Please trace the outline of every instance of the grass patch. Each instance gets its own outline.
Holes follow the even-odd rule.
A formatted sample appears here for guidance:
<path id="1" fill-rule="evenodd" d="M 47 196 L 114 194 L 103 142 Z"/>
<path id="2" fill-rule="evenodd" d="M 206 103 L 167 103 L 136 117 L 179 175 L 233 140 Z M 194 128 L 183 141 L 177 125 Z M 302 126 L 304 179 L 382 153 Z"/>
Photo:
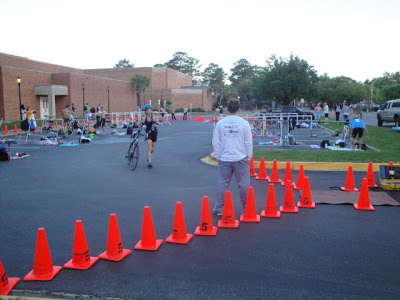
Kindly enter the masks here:
<path id="1" fill-rule="evenodd" d="M 269 161 L 275 159 L 279 161 L 293 161 L 316 162 L 357 162 L 364 163 L 373 162 L 378 163 L 391 161 L 396 162 L 400 162 L 400 133 L 387 128 L 367 126 L 370 138 L 366 145 L 368 145 L 380 150 L 381 151 L 343 151 L 321 150 L 298 150 L 290 149 L 286 150 L 272 149 L 268 150 L 254 149 L 254 156 L 255 160 L 259 160 L 262 157 Z M 338 129 L 342 132 L 343 128 L 343 124 L 335 123 L 331 123 L 324 126 L 332 130 Z"/>

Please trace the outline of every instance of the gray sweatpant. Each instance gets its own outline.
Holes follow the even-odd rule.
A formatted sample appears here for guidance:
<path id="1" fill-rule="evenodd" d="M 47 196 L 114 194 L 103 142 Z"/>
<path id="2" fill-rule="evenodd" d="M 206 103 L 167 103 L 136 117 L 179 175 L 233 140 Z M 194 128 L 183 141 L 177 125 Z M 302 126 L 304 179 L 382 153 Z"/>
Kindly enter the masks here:
<path id="1" fill-rule="evenodd" d="M 223 212 L 225 193 L 228 189 L 233 175 L 234 173 L 238 186 L 240 195 L 241 203 L 241 207 L 243 211 L 245 207 L 248 190 L 250 183 L 249 162 L 247 158 L 242 159 L 242 160 L 234 162 L 219 161 L 218 175 L 217 192 L 217 199 L 215 203 L 214 211 L 219 212 Z"/>

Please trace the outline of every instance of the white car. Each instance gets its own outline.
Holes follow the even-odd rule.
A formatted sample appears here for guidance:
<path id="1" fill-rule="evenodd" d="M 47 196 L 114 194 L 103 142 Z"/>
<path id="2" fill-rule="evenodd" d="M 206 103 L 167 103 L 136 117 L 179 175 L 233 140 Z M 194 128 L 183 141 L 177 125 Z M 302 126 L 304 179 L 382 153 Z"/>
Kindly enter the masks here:
<path id="1" fill-rule="evenodd" d="M 398 100 L 393 100 L 387 101 L 381 111 L 380 109 L 377 114 L 378 126 L 382 126 L 383 122 L 388 123 L 393 122 L 395 123 L 395 127 L 400 127 L 400 99 L 396 99 Z"/>

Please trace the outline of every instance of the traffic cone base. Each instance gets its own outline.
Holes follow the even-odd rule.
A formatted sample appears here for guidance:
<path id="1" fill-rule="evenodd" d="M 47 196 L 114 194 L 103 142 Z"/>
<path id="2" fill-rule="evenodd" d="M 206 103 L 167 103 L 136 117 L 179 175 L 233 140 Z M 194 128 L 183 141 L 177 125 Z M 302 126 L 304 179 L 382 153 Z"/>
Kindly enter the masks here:
<path id="1" fill-rule="evenodd" d="M 280 218 L 281 214 L 281 212 L 279 211 L 272 212 L 266 213 L 265 210 L 263 210 L 260 215 L 261 217 L 268 218 Z"/>
<path id="2" fill-rule="evenodd" d="M 161 239 L 159 239 L 155 241 L 155 244 L 151 245 L 143 245 L 141 240 L 135 245 L 134 249 L 137 250 L 144 250 L 155 251 L 159 249 L 163 242 L 163 240 Z"/>
<path id="3" fill-rule="evenodd" d="M 218 226 L 220 228 L 239 228 L 239 224 L 240 224 L 239 220 L 234 220 L 234 222 L 223 222 L 225 221 L 221 219 L 220 221 L 219 219 Z"/>
<path id="4" fill-rule="evenodd" d="M 280 181 L 280 182 L 282 186 L 286 186 L 286 182 L 284 181 Z M 295 185 L 295 183 L 293 182 L 291 184 L 293 188 Z"/>
<path id="5" fill-rule="evenodd" d="M 174 238 L 172 233 L 166 240 L 166 242 L 170 243 L 185 244 L 189 243 L 192 238 L 193 238 L 193 234 L 186 234 L 186 237 L 184 238 Z"/>
<path id="6" fill-rule="evenodd" d="M 355 188 L 351 189 L 344 187 L 340 187 L 342 191 L 354 192 L 358 192 L 359 190 L 358 189 L 354 187 Z"/>
<path id="7" fill-rule="evenodd" d="M 61 271 L 62 267 L 60 266 L 53 266 L 53 268 L 52 272 L 46 274 L 38 275 L 34 274 L 34 270 L 30 271 L 23 279 L 25 281 L 49 281 L 51 280 Z"/>
<path id="8" fill-rule="evenodd" d="M 213 226 L 212 229 L 212 231 L 205 231 L 200 230 L 200 226 L 198 226 L 195 231 L 194 233 L 195 235 L 206 236 L 215 236 L 217 234 L 218 228 Z"/>
<path id="9" fill-rule="evenodd" d="M 99 261 L 99 257 L 91 257 L 90 255 L 88 263 L 86 264 L 75 264 L 72 259 L 65 264 L 63 268 L 74 269 L 86 270 L 90 268 L 98 261 Z"/>
<path id="10" fill-rule="evenodd" d="M 256 215 L 255 217 L 251 218 L 246 218 L 244 214 L 242 216 L 241 214 L 240 221 L 243 222 L 251 222 L 256 223 L 260 222 L 260 215 Z"/>
<path id="11" fill-rule="evenodd" d="M 291 213 L 298 213 L 298 207 L 296 206 L 291 209 L 285 208 L 282 206 L 280 206 L 280 212 Z"/>
<path id="12" fill-rule="evenodd" d="M 362 207 L 357 203 L 352 205 L 354 206 L 354 208 L 358 210 L 361 210 L 374 211 L 375 209 L 370 203 L 369 207 Z"/>
<path id="13" fill-rule="evenodd" d="M 305 205 L 301 203 L 301 202 L 300 200 L 297 204 L 298 207 L 305 208 L 315 208 L 315 203 L 311 203 L 310 205 Z"/>
<path id="14" fill-rule="evenodd" d="M 20 280 L 21 279 L 17 277 L 13 277 L 11 278 L 7 277 L 6 273 L 0 260 L 0 277 L 1 281 L 0 286 L 0 295 L 8 295 L 9 293 L 16 285 Z"/>
<path id="15" fill-rule="evenodd" d="M 279 179 L 274 180 L 270 178 L 268 180 L 269 183 L 279 183 L 283 185 L 283 182 Z"/>
<path id="16" fill-rule="evenodd" d="M 0 290 L 0 295 L 8 295 L 10 292 L 16 285 L 20 280 L 20 278 L 14 277 L 12 278 L 8 278 L 8 285 L 4 288 Z"/>
<path id="17" fill-rule="evenodd" d="M 107 254 L 107 251 L 104 252 L 99 255 L 99 258 L 102 259 L 114 261 L 120 261 L 124 258 L 130 254 L 131 254 L 132 251 L 128 249 L 122 249 L 122 253 L 121 253 L 117 255 L 111 255 Z"/>

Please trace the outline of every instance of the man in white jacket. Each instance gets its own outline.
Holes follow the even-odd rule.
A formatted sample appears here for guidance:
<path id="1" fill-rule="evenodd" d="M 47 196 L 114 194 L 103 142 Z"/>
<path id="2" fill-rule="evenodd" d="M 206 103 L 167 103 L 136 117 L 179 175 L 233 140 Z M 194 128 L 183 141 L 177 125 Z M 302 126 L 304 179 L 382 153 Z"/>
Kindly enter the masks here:
<path id="1" fill-rule="evenodd" d="M 250 183 L 249 164 L 249 160 L 252 155 L 252 148 L 253 150 L 251 129 L 249 123 L 245 120 L 237 115 L 240 105 L 239 99 L 230 99 L 227 104 L 227 109 L 230 114 L 218 122 L 215 128 L 213 138 L 213 144 L 215 156 L 219 161 L 217 191 L 217 197 L 213 212 L 219 216 L 222 216 L 224 204 L 225 193 L 228 188 L 234 173 L 239 189 L 243 213 L 245 207 L 247 194 Z"/>

